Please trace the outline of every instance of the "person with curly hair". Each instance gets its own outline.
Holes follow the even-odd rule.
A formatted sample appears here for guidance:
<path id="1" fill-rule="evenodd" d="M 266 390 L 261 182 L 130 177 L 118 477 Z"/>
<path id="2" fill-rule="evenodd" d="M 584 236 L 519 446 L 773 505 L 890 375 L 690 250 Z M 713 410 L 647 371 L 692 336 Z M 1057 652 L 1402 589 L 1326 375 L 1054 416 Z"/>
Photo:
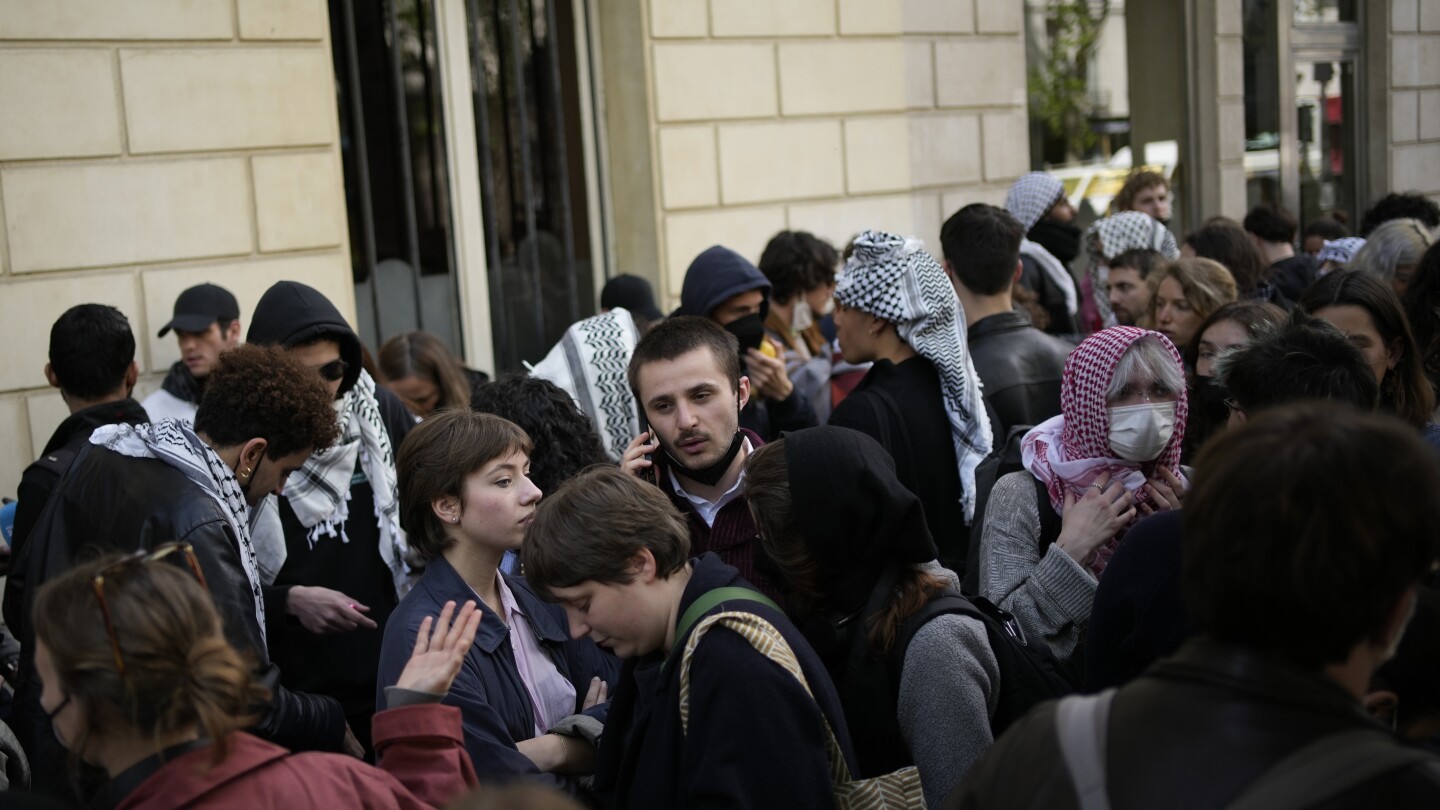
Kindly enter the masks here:
<path id="1" fill-rule="evenodd" d="M 590 418 L 581 411 L 570 394 L 551 381 L 537 376 L 516 375 L 476 389 L 470 405 L 476 411 L 494 414 L 517 424 L 530 436 L 533 443 L 530 478 L 542 492 L 551 492 L 589 466 L 610 461 Z M 518 554 L 511 550 L 502 558 L 501 569 L 507 573 L 517 573 Z"/>
<path id="2" fill-rule="evenodd" d="M 329 447 L 338 436 L 330 395 L 317 375 L 281 350 L 246 344 L 223 354 L 207 385 L 193 427 L 176 420 L 104 426 L 95 431 L 65 473 L 31 534 L 23 577 L 28 593 L 19 623 L 10 625 L 22 642 L 21 676 L 11 721 L 31 761 L 34 787 L 56 791 L 66 786 L 66 758 L 39 703 L 32 614 L 35 590 L 99 551 L 139 551 L 175 540 L 192 545 L 229 642 L 255 662 L 255 676 L 271 695 L 252 729 L 257 735 L 295 749 L 361 752 L 348 728 L 341 706 L 332 698 L 292 691 L 281 684 L 279 667 L 270 658 L 262 581 L 250 530 L 250 512 L 267 494 L 283 492 L 288 478 L 313 452 Z"/>

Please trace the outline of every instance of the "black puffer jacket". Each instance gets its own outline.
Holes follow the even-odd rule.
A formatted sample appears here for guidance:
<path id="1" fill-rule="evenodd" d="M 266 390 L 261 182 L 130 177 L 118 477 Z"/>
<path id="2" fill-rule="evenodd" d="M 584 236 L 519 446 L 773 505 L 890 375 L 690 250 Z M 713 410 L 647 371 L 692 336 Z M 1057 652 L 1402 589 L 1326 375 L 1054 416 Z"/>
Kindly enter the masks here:
<path id="1" fill-rule="evenodd" d="M 254 732 L 293 750 L 341 750 L 346 722 L 339 704 L 332 698 L 292 692 L 279 685 L 279 669 L 269 660 L 257 618 L 254 598 L 240 559 L 239 544 L 220 505 L 174 468 L 159 460 L 127 457 L 91 443 L 83 447 L 55 490 L 29 539 L 26 603 L 22 627 L 13 627 L 26 652 L 21 661 L 24 680 L 15 696 L 14 727 L 32 761 L 37 787 L 62 785 L 67 775 L 66 759 L 39 704 L 39 685 L 34 677 L 32 611 L 35 590 L 96 550 L 127 552 L 178 540 L 192 543 L 230 643 L 257 662 L 256 676 L 273 696 Z"/>

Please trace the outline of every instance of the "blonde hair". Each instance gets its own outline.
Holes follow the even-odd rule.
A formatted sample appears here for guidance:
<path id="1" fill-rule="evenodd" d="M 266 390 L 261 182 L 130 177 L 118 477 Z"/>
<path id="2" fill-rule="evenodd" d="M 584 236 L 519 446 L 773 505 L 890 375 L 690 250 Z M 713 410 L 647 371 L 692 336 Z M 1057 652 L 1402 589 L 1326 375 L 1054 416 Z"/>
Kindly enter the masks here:
<path id="1" fill-rule="evenodd" d="M 1168 278 L 1173 278 L 1180 286 L 1184 297 L 1191 308 L 1202 320 L 1224 305 L 1237 299 L 1237 285 L 1232 273 L 1223 265 L 1211 259 L 1194 257 L 1177 259 L 1163 266 L 1147 279 L 1152 295 L 1149 315 L 1154 320 L 1156 305 L 1155 295 L 1161 283 Z"/>

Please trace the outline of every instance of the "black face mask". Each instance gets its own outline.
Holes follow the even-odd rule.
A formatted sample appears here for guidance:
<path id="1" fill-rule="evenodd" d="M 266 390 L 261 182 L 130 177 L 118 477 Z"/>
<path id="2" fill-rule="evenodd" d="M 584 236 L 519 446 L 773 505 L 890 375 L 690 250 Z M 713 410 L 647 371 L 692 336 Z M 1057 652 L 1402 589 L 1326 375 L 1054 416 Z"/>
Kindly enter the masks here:
<path id="1" fill-rule="evenodd" d="M 759 349 L 764 339 L 765 333 L 763 321 L 758 313 L 753 313 L 732 321 L 723 327 L 738 339 L 741 357 L 744 357 L 747 349 Z"/>
<path id="2" fill-rule="evenodd" d="M 1027 235 L 1029 239 L 1039 244 L 1063 263 L 1069 265 L 1079 254 L 1082 230 L 1071 223 L 1062 223 L 1050 220 L 1042 220 L 1033 227 Z"/>
<path id="3" fill-rule="evenodd" d="M 713 486 L 723 478 L 730 465 L 734 460 L 742 447 L 744 438 L 738 429 L 726 454 L 712 464 L 698 470 L 689 468 L 662 446 L 662 450 L 676 473 L 706 486 Z"/>

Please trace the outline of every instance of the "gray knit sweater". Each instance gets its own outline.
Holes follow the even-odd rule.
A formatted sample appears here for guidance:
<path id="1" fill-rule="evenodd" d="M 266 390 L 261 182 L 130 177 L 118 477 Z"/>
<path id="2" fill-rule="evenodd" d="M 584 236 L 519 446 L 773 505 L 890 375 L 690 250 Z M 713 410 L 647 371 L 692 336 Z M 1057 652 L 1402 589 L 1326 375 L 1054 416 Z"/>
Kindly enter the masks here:
<path id="1" fill-rule="evenodd" d="M 1083 629 L 1088 622 L 1097 585 L 1095 577 L 1054 543 L 1040 553 L 1040 519 L 1032 473 L 1023 471 L 1005 475 L 996 482 L 987 505 L 979 558 L 979 587 L 981 595 L 1013 614 L 1027 634 L 1043 638 L 1057 659 L 1068 661 L 1075 651 Z"/>
<path id="2" fill-rule="evenodd" d="M 979 620 L 949 613 L 928 621 L 914 636 L 906 652 L 898 696 L 897 717 L 903 737 L 918 768 L 927 805 L 936 808 L 993 743 L 990 722 L 996 708 L 1000 687 L 999 663 L 989 645 L 986 628 Z"/>

